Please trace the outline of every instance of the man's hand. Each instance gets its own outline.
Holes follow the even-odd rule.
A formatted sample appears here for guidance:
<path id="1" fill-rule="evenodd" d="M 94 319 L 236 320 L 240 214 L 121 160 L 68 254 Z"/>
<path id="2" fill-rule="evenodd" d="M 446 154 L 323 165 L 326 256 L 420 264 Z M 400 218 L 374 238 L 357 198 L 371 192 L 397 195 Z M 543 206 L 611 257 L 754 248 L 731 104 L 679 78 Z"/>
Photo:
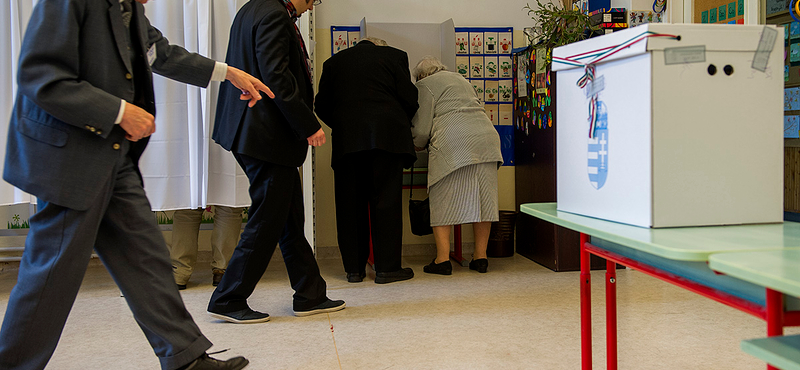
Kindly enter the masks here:
<path id="1" fill-rule="evenodd" d="M 266 93 L 270 98 L 274 98 L 274 93 L 264 84 L 256 78 L 234 67 L 228 66 L 228 70 L 225 78 L 230 81 L 233 85 L 242 91 L 241 100 L 249 100 L 248 106 L 252 107 L 262 98 L 259 91 Z"/>
<path id="2" fill-rule="evenodd" d="M 155 127 L 154 116 L 138 106 L 126 102 L 125 109 L 122 119 L 119 125 L 126 133 L 126 139 L 134 142 L 151 135 L 155 132 Z"/>
<path id="3" fill-rule="evenodd" d="M 326 138 L 325 134 L 322 129 L 321 127 L 316 133 L 309 137 L 307 139 L 309 145 L 316 147 L 320 146 L 326 143 Z"/>

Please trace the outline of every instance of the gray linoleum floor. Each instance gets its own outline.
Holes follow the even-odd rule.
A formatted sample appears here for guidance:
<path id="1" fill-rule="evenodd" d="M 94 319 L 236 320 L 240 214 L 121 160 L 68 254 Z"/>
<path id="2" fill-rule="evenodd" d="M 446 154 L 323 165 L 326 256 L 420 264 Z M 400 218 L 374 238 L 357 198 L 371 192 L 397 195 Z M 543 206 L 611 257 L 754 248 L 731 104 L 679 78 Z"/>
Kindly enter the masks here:
<path id="1" fill-rule="evenodd" d="M 186 305 L 206 336 L 215 344 L 211 351 L 231 348 L 217 358 L 244 355 L 252 361 L 247 370 L 282 369 L 580 369 L 579 277 L 577 272 L 554 273 L 521 256 L 490 259 L 489 273 L 481 274 L 455 265 L 452 277 L 424 274 L 421 267 L 432 257 L 406 257 L 403 262 L 417 273 L 412 280 L 382 285 L 366 280 L 358 284 L 347 283 L 339 259 L 320 259 L 321 270 L 328 283 L 330 298 L 346 300 L 348 307 L 343 311 L 300 318 L 291 315 L 291 291 L 282 261 L 275 258 L 249 301 L 252 308 L 270 313 L 272 321 L 260 324 L 238 325 L 220 322 L 204 313 L 212 290 L 209 264 L 199 264 L 187 290 L 181 292 Z M 618 271 L 619 331 L 619 369 L 765 369 L 764 363 L 740 350 L 741 339 L 766 336 L 765 322 L 708 299 L 631 270 Z M 119 292 L 102 265 L 94 263 L 90 266 L 56 351 L 47 369 L 65 370 L 94 369 L 158 369 L 158 363 Z M 593 272 L 593 307 L 594 369 L 605 369 L 605 350 L 603 270 Z M 9 292 L 17 280 L 15 269 L 0 272 L 0 313 L 5 313 Z M 786 333 L 800 333 L 795 327 Z"/>

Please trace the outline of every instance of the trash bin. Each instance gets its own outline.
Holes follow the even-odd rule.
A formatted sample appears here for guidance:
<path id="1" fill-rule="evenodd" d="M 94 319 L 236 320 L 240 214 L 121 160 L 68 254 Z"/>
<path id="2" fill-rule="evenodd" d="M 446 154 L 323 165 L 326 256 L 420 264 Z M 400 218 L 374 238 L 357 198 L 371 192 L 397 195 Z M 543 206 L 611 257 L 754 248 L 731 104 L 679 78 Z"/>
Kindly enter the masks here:
<path id="1" fill-rule="evenodd" d="M 511 257 L 514 253 L 514 230 L 518 213 L 513 211 L 499 211 L 499 222 L 492 222 L 488 244 L 487 251 L 487 257 Z"/>

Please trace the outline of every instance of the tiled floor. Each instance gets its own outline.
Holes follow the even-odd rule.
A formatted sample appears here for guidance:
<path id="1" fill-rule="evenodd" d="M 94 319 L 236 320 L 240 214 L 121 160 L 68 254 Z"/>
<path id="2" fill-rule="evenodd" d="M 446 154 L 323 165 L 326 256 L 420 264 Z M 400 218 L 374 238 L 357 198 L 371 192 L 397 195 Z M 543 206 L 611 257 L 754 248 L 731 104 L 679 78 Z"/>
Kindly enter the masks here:
<path id="1" fill-rule="evenodd" d="M 252 361 L 248 369 L 580 369 L 579 281 L 577 272 L 554 273 L 520 256 L 490 260 L 490 272 L 483 275 L 455 265 L 453 276 L 424 275 L 422 267 L 431 257 L 407 257 L 404 262 L 417 273 L 413 280 L 382 285 L 367 280 L 357 284 L 347 283 L 339 259 L 320 259 L 321 270 L 328 283 L 330 298 L 346 300 L 348 307 L 343 311 L 300 318 L 291 315 L 291 291 L 282 261 L 275 259 L 249 301 L 252 308 L 270 313 L 272 320 L 264 324 L 238 325 L 220 322 L 204 313 L 212 289 L 209 265 L 200 265 L 182 298 L 204 333 L 216 344 L 210 351 L 231 348 L 217 358 L 244 355 Z M 619 369 L 764 369 L 766 365 L 738 349 L 741 339 L 765 336 L 765 322 L 728 307 L 631 270 L 618 271 Z M 158 362 L 114 284 L 103 267 L 95 262 L 90 267 L 58 347 L 47 369 L 65 370 L 94 369 L 158 369 Z M 606 369 L 602 271 L 593 272 L 594 369 Z M 0 313 L 4 313 L 9 293 L 16 280 L 15 270 L 0 272 Z M 786 333 L 800 333 L 795 327 Z"/>

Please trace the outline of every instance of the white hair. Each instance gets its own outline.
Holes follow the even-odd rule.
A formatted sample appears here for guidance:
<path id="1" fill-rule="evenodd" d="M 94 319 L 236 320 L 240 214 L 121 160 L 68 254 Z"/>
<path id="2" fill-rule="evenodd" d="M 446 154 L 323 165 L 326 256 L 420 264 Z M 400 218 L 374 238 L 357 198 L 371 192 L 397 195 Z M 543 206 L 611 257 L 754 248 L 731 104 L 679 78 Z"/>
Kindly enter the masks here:
<path id="1" fill-rule="evenodd" d="M 365 40 L 371 42 L 377 46 L 388 46 L 387 42 L 385 40 L 375 37 L 367 36 L 358 41 L 360 42 Z"/>
<path id="2" fill-rule="evenodd" d="M 446 71 L 447 67 L 443 64 L 436 58 L 432 56 L 425 56 L 418 62 L 413 71 L 413 74 L 416 80 L 417 81 L 434 74 L 440 71 Z"/>

